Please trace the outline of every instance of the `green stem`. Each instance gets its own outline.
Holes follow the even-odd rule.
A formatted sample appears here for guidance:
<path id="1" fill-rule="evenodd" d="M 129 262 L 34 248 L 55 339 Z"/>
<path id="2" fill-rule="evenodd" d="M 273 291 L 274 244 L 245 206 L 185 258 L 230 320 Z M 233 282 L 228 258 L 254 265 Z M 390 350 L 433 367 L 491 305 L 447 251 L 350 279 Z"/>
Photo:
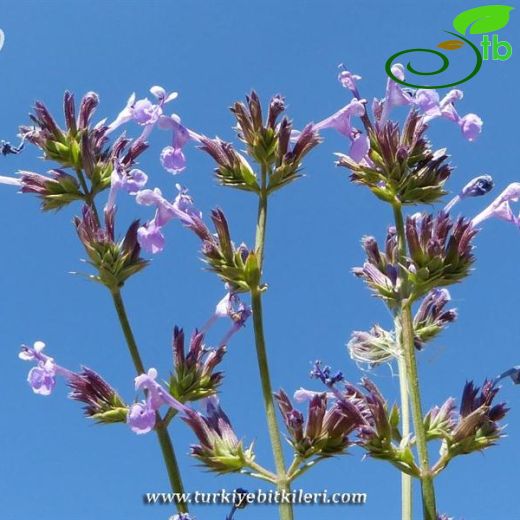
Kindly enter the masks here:
<path id="1" fill-rule="evenodd" d="M 402 346 L 401 329 L 401 324 L 398 317 L 395 321 L 395 333 L 396 341 L 399 341 L 398 365 L 400 390 L 402 434 L 403 438 L 409 436 L 410 432 L 410 406 L 408 388 L 408 379 L 406 367 L 406 363 Z M 401 514 L 402 520 L 412 520 L 412 477 L 401 471 L 401 483 L 402 509 Z"/>
<path id="2" fill-rule="evenodd" d="M 85 203 L 92 209 L 95 218 L 99 226 L 100 221 L 96 205 L 94 202 L 94 197 L 91 190 L 89 190 L 86 180 L 81 168 L 76 168 L 76 173 L 79 180 L 80 184 L 83 189 L 85 198 Z"/>
<path id="3" fill-rule="evenodd" d="M 421 471 L 421 484 L 424 520 L 437 520 L 435 494 L 432 474 L 430 468 L 426 433 L 424 428 L 419 379 L 415 354 L 414 335 L 414 330 L 411 305 L 409 298 L 403 296 L 401 300 L 400 316 L 401 320 L 401 347 L 404 358 L 404 362 L 408 379 L 408 385 L 418 453 Z M 404 265 L 406 253 L 406 239 L 403 216 L 400 203 L 395 203 L 393 207 L 398 238 L 399 256 L 399 264 Z M 407 287 L 402 287 L 403 293 L 406 292 Z"/>
<path id="4" fill-rule="evenodd" d="M 184 494 L 183 485 L 175 453 L 167 427 L 166 423 L 160 419 L 157 413 L 157 420 L 155 430 L 158 438 L 173 493 Z M 112 291 L 113 301 L 126 342 L 135 368 L 138 375 L 145 372 L 144 366 L 139 351 L 132 329 L 130 325 L 120 290 Z M 176 506 L 179 513 L 187 513 L 188 509 L 185 503 L 178 502 Z"/>
<path id="5" fill-rule="evenodd" d="M 269 435 L 275 464 L 278 490 L 284 492 L 290 492 L 290 485 L 286 471 L 280 433 L 277 420 L 272 388 L 269 371 L 264 333 L 262 306 L 262 291 L 260 287 L 251 288 L 253 321 L 257 359 L 260 375 Z M 255 250 L 260 271 L 262 271 L 267 213 L 267 168 L 262 166 L 262 187 L 259 196 L 258 216 L 256 230 Z M 293 520 L 292 504 L 280 503 L 279 508 L 280 520 Z"/>

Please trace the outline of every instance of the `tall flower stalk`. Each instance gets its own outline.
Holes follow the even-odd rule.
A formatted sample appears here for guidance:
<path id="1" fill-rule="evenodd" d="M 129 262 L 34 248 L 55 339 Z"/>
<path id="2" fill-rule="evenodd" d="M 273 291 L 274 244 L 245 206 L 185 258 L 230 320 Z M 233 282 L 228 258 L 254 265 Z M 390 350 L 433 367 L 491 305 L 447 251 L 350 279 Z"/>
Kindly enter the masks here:
<path id="1" fill-rule="evenodd" d="M 421 484 L 424 518 L 430 520 L 437 520 L 435 493 L 433 479 L 430 471 L 430 467 L 426 435 L 424 427 L 419 378 L 415 353 L 415 335 L 412 314 L 411 302 L 408 295 L 400 295 L 397 316 L 399 323 L 398 331 L 400 352 L 398 358 L 399 374 L 401 389 L 401 405 L 403 429 L 403 436 L 409 435 L 410 431 L 408 407 L 411 406 L 413 420 L 421 471 Z M 407 258 L 407 250 L 403 216 L 400 202 L 395 202 L 393 206 L 395 224 L 397 232 L 399 257 L 398 257 L 399 265 L 405 265 Z M 402 513 L 403 519 L 412 519 L 412 506 L 411 477 L 403 475 L 403 494 Z"/>
<path id="2" fill-rule="evenodd" d="M 157 413 L 157 418 L 155 426 L 155 430 L 161 450 L 162 456 L 168 475 L 172 491 L 176 493 L 184 493 L 184 488 L 182 478 L 174 448 L 168 429 L 168 422 L 161 418 Z M 112 299 L 125 340 L 134 365 L 136 370 L 137 375 L 145 373 L 145 368 L 127 314 L 123 299 L 119 288 L 112 290 Z M 188 513 L 188 506 L 183 502 L 179 501 L 176 505 L 179 513 Z"/>
<path id="3" fill-rule="evenodd" d="M 357 84 L 361 77 L 341 69 L 339 76 L 340 83 L 355 96 L 344 108 L 314 126 L 320 129 L 333 128 L 349 139 L 350 145 L 349 154 L 338 154 L 338 165 L 349 168 L 352 182 L 368 187 L 376 197 L 388 204 L 393 209 L 394 223 L 388 230 L 384 251 L 380 251 L 373 236 L 362 239 L 367 258 L 363 266 L 354 270 L 385 303 L 394 317 L 394 330 L 390 332 L 376 324 L 369 332 L 354 332 L 348 346 L 352 358 L 371 367 L 396 359 L 399 374 L 400 410 L 388 419 L 392 425 L 400 415 L 402 431 L 392 434 L 400 442 L 398 451 L 385 441 L 385 449 L 371 441 L 364 446 L 373 457 L 389 460 L 402 471 L 402 520 L 411 520 L 413 516 L 412 499 L 412 485 L 414 477 L 420 480 L 424 520 L 436 520 L 438 516 L 434 485 L 434 479 L 445 458 L 452 459 L 456 450 L 450 450 L 453 439 L 452 407 L 447 406 L 424 415 L 423 411 L 416 353 L 457 316 L 454 310 L 444 310 L 450 294 L 443 287 L 459 282 L 468 275 L 473 261 L 471 242 L 477 231 L 472 222 L 463 218 L 451 220 L 449 211 L 464 198 L 485 195 L 494 185 L 489 175 L 480 176 L 467 183 L 458 195 L 437 215 L 418 213 L 404 219 L 403 206 L 435 203 L 445 194 L 444 185 L 452 172 L 445 149 L 433 151 L 425 135 L 428 122 L 436 118 L 443 118 L 459 124 L 464 137 L 470 141 L 475 140 L 482 128 L 482 120 L 474 114 L 459 117 L 454 104 L 462 98 L 462 91 L 450 91 L 442 100 L 434 90 L 405 90 L 389 78 L 384 98 L 372 102 L 373 120 L 369 116 L 365 99 L 361 98 Z M 444 438 L 439 461 L 431 467 L 429 459 L 428 441 Z M 389 119 L 392 110 L 399 106 L 408 107 L 409 111 L 403 127 Z M 474 428 L 463 432 L 469 436 L 467 453 L 476 449 Z M 404 77 L 404 68 L 398 64 L 392 69 L 396 77 Z M 364 131 L 357 129 L 352 121 L 359 116 Z M 422 299 L 422 303 L 414 318 L 413 304 Z M 443 425 L 440 432 L 434 422 L 433 417 Z M 500 201 L 502 214 L 506 215 L 505 206 Z M 417 449 L 417 465 L 412 449 Z"/>
<path id="4" fill-rule="evenodd" d="M 260 281 L 256 287 L 251 287 L 251 296 L 256 352 L 269 434 L 276 469 L 278 489 L 288 493 L 290 489 L 290 483 L 287 478 L 286 470 L 280 432 L 277 420 L 267 354 L 264 330 L 262 306 L 262 289 Z M 267 167 L 262 167 L 258 207 L 258 214 L 256 228 L 255 250 L 258 261 L 258 268 L 262 273 L 267 217 L 268 196 L 267 191 Z M 293 520 L 292 504 L 280 504 L 280 520 Z"/>
<path id="5" fill-rule="evenodd" d="M 236 102 L 231 109 L 237 119 L 237 129 L 239 137 L 246 146 L 248 155 L 259 165 L 258 176 L 246 159 L 233 149 L 232 145 L 216 139 L 201 138 L 202 148 L 217 161 L 216 175 L 222 184 L 255 193 L 258 198 L 258 206 L 254 252 L 248 255 L 245 266 L 247 282 L 245 286 L 251 297 L 256 352 L 268 429 L 275 466 L 277 489 L 283 493 L 290 493 L 290 476 L 285 464 L 280 431 L 277 420 L 270 375 L 263 319 L 262 298 L 267 286 L 262 282 L 263 264 L 267 222 L 268 201 L 271 194 L 298 178 L 302 159 L 319 141 L 317 133 L 310 124 L 299 134 L 292 150 L 290 146 L 292 126 L 286 116 L 278 123 L 278 119 L 285 109 L 285 104 L 282 96 L 276 96 L 271 99 L 264 123 L 260 101 L 256 93 L 252 92 L 247 98 L 246 103 Z M 279 507 L 281 520 L 292 520 L 293 516 L 292 505 L 282 501 Z"/>
<path id="6" fill-rule="evenodd" d="M 127 279 L 146 267 L 147 261 L 140 258 L 140 246 L 138 242 L 138 221 L 132 224 L 121 242 L 115 241 L 115 192 L 122 189 L 134 194 L 145 185 L 148 177 L 134 166 L 138 157 L 147 147 L 146 140 L 162 113 L 162 106 L 176 97 L 175 93 L 167 95 L 162 87 L 154 87 L 150 90 L 158 100 L 156 106 L 146 100 L 129 103 L 123 118 L 119 117 L 114 124 L 106 126 L 103 120 L 95 126 L 90 121 L 99 102 L 98 96 L 93 91 L 84 96 L 76 117 L 73 94 L 66 92 L 64 98 L 65 130 L 61 129 L 43 103 L 37 102 L 31 119 L 34 126 L 23 126 L 20 130 L 23 141 L 32 143 L 43 151 L 45 159 L 58 163 L 59 169 L 52 169 L 49 176 L 23 171 L 18 179 L 12 179 L 11 183 L 20 186 L 22 192 L 36 194 L 42 201 L 42 209 L 46 211 L 59 209 L 73 202 L 83 202 L 82 217 L 76 217 L 74 221 L 78 235 L 88 254 L 89 262 L 98 272 L 90 278 L 103 284 L 110 292 L 122 331 L 137 374 L 144 374 L 145 367 L 128 318 L 120 289 Z M 157 414 L 155 429 L 172 489 L 175 493 L 183 493 L 184 489 L 173 445 L 167 427 L 169 423 Z M 144 128 L 142 135 L 133 142 L 122 135 L 109 145 L 107 136 L 121 124 L 132 119 L 138 121 Z M 110 187 L 109 201 L 105 207 L 103 223 L 96 205 L 96 197 Z M 176 506 L 179 513 L 188 513 L 187 505 L 179 502 Z"/>

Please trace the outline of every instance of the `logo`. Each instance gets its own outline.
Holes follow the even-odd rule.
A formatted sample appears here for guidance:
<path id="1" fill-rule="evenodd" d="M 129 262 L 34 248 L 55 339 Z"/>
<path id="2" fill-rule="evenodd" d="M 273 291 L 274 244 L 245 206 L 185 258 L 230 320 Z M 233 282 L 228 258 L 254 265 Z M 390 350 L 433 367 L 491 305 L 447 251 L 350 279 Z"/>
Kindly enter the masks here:
<path id="1" fill-rule="evenodd" d="M 420 48 L 407 49 L 394 54 L 386 61 L 385 68 L 386 72 L 391 79 L 402 85 L 415 88 L 434 89 L 450 87 L 466 82 L 475 76 L 481 68 L 484 60 L 507 61 L 512 55 L 512 45 L 504 40 L 500 40 L 498 34 L 489 35 L 503 28 L 508 24 L 513 7 L 504 5 L 488 5 L 467 10 L 457 15 L 453 21 L 453 26 L 456 32 L 450 31 L 444 31 L 454 38 L 443 41 L 436 46 L 445 51 L 455 51 L 466 46 L 470 48 L 474 57 L 474 67 L 467 75 L 460 80 L 443 84 L 429 85 L 407 82 L 396 77 L 392 71 L 392 64 L 399 58 L 410 53 L 421 53 L 436 56 L 442 61 L 437 69 L 431 71 L 417 70 L 409 61 L 406 65 L 406 69 L 411 73 L 417 76 L 431 77 L 442 73 L 448 69 L 450 62 L 447 56 L 442 52 L 434 49 Z M 470 35 L 483 35 L 479 46 L 475 45 L 468 37 Z"/>

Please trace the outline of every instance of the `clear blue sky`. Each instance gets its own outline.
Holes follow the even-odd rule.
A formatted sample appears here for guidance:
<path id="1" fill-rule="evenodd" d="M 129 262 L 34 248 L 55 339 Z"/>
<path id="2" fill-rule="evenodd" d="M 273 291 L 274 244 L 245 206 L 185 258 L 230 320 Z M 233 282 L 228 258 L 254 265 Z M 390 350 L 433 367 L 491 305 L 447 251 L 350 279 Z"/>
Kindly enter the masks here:
<path id="1" fill-rule="evenodd" d="M 437 45 L 456 13 L 484 2 L 443 2 L 251 1 L 60 1 L 3 1 L 0 22 L 7 39 L 0 53 L 1 93 L 0 137 L 12 140 L 35 100 L 44 100 L 54 111 L 60 110 L 63 90 L 99 92 L 102 102 L 98 117 L 115 116 L 133 90 L 142 96 L 154 84 L 181 92 L 173 107 L 192 129 L 230 139 L 232 119 L 227 107 L 254 87 L 264 99 L 279 91 L 286 96 L 296 127 L 325 117 L 347 102 L 349 95 L 336 83 L 336 66 L 341 62 L 364 77 L 359 87 L 367 98 L 384 95 L 384 63 L 389 54 L 408 47 Z M 144 491 L 167 490 L 167 481 L 154 435 L 137 437 L 124 426 L 98 427 L 83 419 L 78 404 L 67 400 L 63 383 L 49 399 L 33 395 L 25 382 L 28 366 L 17 359 L 19 345 L 43 338 L 55 360 L 72 369 L 84 364 L 103 373 L 129 400 L 132 396 L 133 371 L 106 289 L 67 273 L 80 269 L 84 252 L 72 229 L 72 211 L 41 215 L 36 199 L 1 188 L 2 255 L 0 261 L 0 345 L 2 412 L 0 435 L 0 516 L 6 520 L 167 519 L 169 508 L 141 504 Z M 265 298 L 267 336 L 274 386 L 292 392 L 300 386 L 312 386 L 307 377 L 311 360 L 320 358 L 341 369 L 354 382 L 362 375 L 346 355 L 345 343 L 353 329 L 367 329 L 374 321 L 390 327 L 387 311 L 349 271 L 364 260 L 358 241 L 366 233 L 383 238 L 391 213 L 366 190 L 348 183 L 346 172 L 333 166 L 333 151 L 345 151 L 346 142 L 338 135 L 327 133 L 325 143 L 306 160 L 306 177 L 272 198 L 264 274 L 271 288 Z M 461 318 L 419 357 L 425 408 L 459 394 L 466 379 L 482 380 L 520 362 L 519 294 L 520 290 L 520 233 L 507 223 L 492 221 L 478 237 L 476 270 L 463 285 L 452 288 L 453 299 Z M 170 360 L 170 334 L 175 323 L 189 330 L 204 323 L 222 293 L 221 284 L 201 267 L 195 238 L 174 224 L 167 231 L 168 249 L 124 289 L 130 313 L 147 364 L 166 376 Z M 436 121 L 429 135 L 438 147 L 448 146 L 456 169 L 448 186 L 454 192 L 475 174 L 492 173 L 498 191 L 520 176 L 516 154 L 518 147 L 518 13 L 513 11 L 511 24 L 499 34 L 513 44 L 514 56 L 507 63 L 489 62 L 465 88 L 461 112 L 477 112 L 486 123 L 480 140 L 470 145 L 448 121 Z M 454 516 L 473 520 L 520 518 L 517 504 L 520 430 L 520 393 L 507 382 L 502 395 L 512 406 L 506 437 L 496 449 L 456 460 L 437 481 L 439 509 Z M 362 459 L 358 449 L 350 455 L 322 463 L 295 484 L 309 490 L 365 491 L 369 497 L 366 506 L 297 507 L 298 520 L 399 518 L 399 472 L 383 462 Z M 240 436 L 255 441 L 258 460 L 271 467 L 271 463 L 250 325 L 233 343 L 226 358 L 222 401 Z M 246 194 L 215 185 L 210 159 L 192 148 L 187 150 L 189 166 L 181 177 L 206 215 L 217 204 L 228 213 L 235 241 L 253 243 L 255 200 Z M 221 478 L 200 471 L 186 452 L 194 437 L 180 421 L 171 428 L 188 491 L 258 486 L 240 475 Z M 156 184 L 173 195 L 173 181 L 159 165 L 159 152 L 170 136 L 156 132 L 152 147 L 140 164 Z M 18 157 L 0 158 L 0 174 L 9 174 L 19 168 L 42 171 L 45 167 L 33 149 Z M 373 374 L 392 402 L 398 396 L 398 382 L 385 367 Z M 244 510 L 237 518 L 247 520 L 275 518 L 276 511 L 258 507 Z M 228 509 L 203 507 L 193 510 L 199 520 L 223 519 Z M 127 201 L 120 210 L 126 220 L 151 214 Z M 488 200 L 466 201 L 460 210 L 473 216 Z"/>

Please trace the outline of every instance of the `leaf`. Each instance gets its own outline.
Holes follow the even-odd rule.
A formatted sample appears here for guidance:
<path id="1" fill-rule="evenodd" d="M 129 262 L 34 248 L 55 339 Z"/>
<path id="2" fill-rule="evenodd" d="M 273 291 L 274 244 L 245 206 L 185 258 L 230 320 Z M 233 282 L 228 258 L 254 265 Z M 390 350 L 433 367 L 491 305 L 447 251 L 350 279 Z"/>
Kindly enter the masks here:
<path id="1" fill-rule="evenodd" d="M 510 12 L 513 8 L 512 6 L 500 5 L 488 5 L 467 10 L 457 15 L 453 22 L 453 27 L 460 33 L 464 35 L 469 28 L 469 34 L 482 34 L 496 31 L 506 26 L 509 22 Z"/>
<path id="2" fill-rule="evenodd" d="M 452 50 L 457 50 L 461 48 L 464 44 L 465 43 L 461 40 L 455 39 L 451 40 L 446 40 L 438 44 L 437 47 L 442 49 L 451 51 Z"/>

